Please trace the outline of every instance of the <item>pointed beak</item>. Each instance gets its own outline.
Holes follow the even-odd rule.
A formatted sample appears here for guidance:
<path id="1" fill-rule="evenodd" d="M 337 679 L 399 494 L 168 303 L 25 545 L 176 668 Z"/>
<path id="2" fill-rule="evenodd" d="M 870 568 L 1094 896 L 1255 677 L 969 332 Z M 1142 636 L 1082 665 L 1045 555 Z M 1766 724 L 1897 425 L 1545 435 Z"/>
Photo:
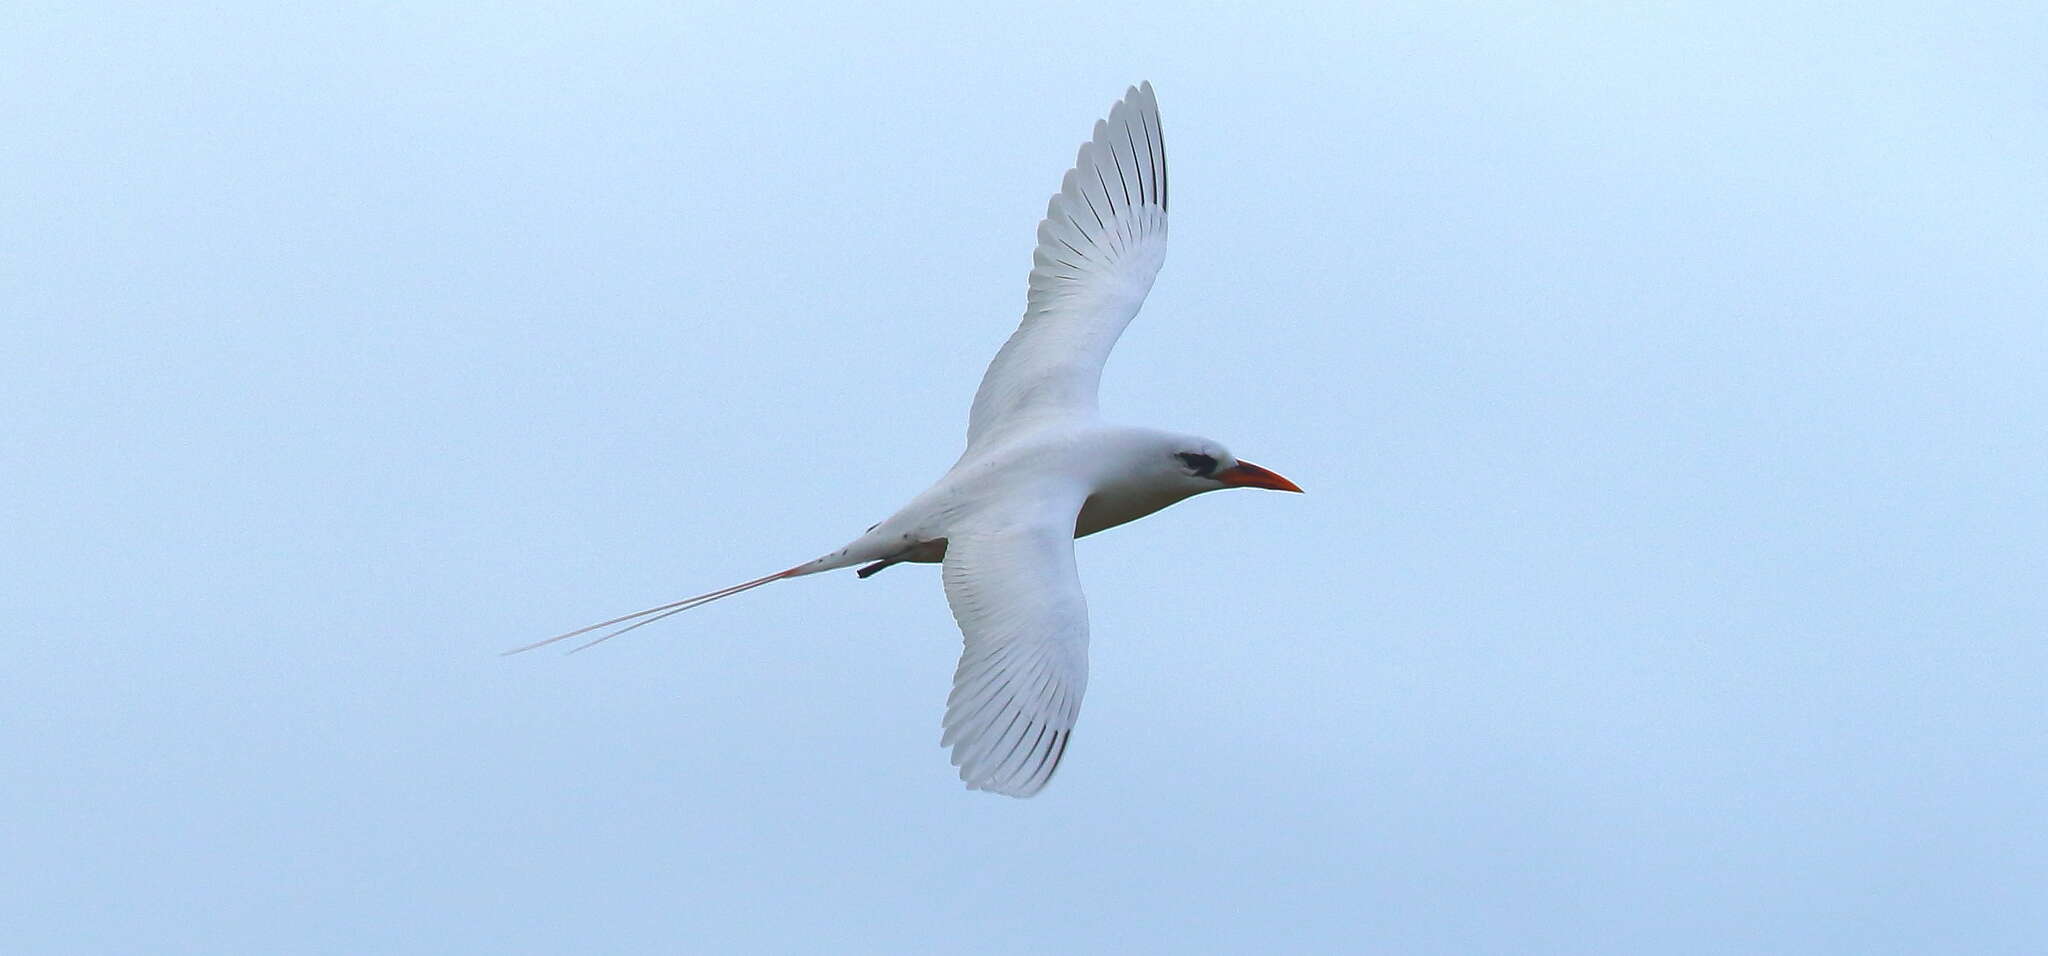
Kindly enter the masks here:
<path id="1" fill-rule="evenodd" d="M 1214 474 L 1214 479 L 1228 486 L 1260 488 L 1299 493 L 1303 490 L 1286 478 L 1265 468 L 1240 460 L 1236 466 Z"/>

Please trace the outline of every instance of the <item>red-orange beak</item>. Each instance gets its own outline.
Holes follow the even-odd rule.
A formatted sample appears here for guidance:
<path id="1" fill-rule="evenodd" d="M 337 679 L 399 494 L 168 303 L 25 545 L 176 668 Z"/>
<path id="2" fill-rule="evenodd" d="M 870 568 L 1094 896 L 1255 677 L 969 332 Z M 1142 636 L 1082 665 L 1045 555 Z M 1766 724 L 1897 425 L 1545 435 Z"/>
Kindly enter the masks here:
<path id="1" fill-rule="evenodd" d="M 1240 460 L 1236 466 L 1214 474 L 1214 479 L 1226 485 L 1240 487 L 1249 487 L 1301 493 L 1302 489 L 1286 478 L 1265 468 Z"/>

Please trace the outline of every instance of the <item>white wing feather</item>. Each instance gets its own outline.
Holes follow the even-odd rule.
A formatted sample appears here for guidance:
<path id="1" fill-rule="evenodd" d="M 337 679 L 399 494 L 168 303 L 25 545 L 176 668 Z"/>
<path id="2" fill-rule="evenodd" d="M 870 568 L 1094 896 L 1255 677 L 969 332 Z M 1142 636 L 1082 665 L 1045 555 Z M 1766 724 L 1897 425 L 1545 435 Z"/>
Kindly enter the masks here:
<path id="1" fill-rule="evenodd" d="M 967 786 L 1017 797 L 1032 796 L 1046 784 L 1064 754 L 1087 682 L 1088 615 L 1074 558 L 1072 533 L 1077 507 L 1045 500 L 1035 513 L 1017 520 L 974 522 L 975 528 L 957 529 L 949 536 L 942 574 L 949 605 L 965 639 L 946 713 L 942 741 Z"/>
<path id="2" fill-rule="evenodd" d="M 1166 158 L 1156 99 L 1149 82 L 1130 90 L 1095 127 L 1091 141 L 1084 143 L 1039 226 L 1025 314 L 1021 324 L 992 361 L 975 396 L 970 416 L 968 444 L 972 448 L 991 435 L 1037 418 L 1094 415 L 1102 369 L 1117 339 L 1139 310 L 1164 260 L 1167 236 L 1167 181 Z"/>

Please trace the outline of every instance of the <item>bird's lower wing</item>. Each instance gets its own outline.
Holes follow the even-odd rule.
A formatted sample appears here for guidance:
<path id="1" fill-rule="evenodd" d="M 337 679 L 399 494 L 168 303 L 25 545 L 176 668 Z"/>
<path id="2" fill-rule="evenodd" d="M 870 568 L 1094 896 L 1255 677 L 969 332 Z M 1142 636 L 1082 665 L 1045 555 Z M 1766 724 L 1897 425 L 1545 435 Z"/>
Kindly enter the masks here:
<path id="1" fill-rule="evenodd" d="M 1072 549 L 1075 507 L 1043 508 L 1034 515 L 979 522 L 980 528 L 960 529 L 949 535 L 943 574 L 946 595 L 965 644 L 946 711 L 942 744 L 951 748 L 953 761 L 967 786 L 1017 797 L 1032 796 L 1046 784 L 1063 756 L 1087 682 L 1088 617 Z"/>
<path id="2" fill-rule="evenodd" d="M 1167 179 L 1165 150 L 1156 99 L 1149 83 L 1130 90 L 1095 127 L 1039 224 L 1024 319 L 988 367 L 970 412 L 968 444 L 972 447 L 1001 432 L 1039 418 L 1094 413 L 1102 369 L 1115 342 L 1139 310 L 1163 262 L 1167 238 Z"/>

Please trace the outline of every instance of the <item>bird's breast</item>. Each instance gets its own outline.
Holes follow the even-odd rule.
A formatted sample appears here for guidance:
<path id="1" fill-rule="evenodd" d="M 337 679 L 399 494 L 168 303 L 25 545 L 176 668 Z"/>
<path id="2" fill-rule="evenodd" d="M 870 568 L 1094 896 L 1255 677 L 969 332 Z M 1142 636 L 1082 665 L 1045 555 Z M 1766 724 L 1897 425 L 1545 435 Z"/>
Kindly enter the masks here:
<path id="1" fill-rule="evenodd" d="M 1188 497 L 1178 489 L 1165 490 L 1127 487 L 1114 487 L 1095 492 L 1085 500 L 1076 520 L 1075 536 L 1079 538 L 1147 516 Z"/>

